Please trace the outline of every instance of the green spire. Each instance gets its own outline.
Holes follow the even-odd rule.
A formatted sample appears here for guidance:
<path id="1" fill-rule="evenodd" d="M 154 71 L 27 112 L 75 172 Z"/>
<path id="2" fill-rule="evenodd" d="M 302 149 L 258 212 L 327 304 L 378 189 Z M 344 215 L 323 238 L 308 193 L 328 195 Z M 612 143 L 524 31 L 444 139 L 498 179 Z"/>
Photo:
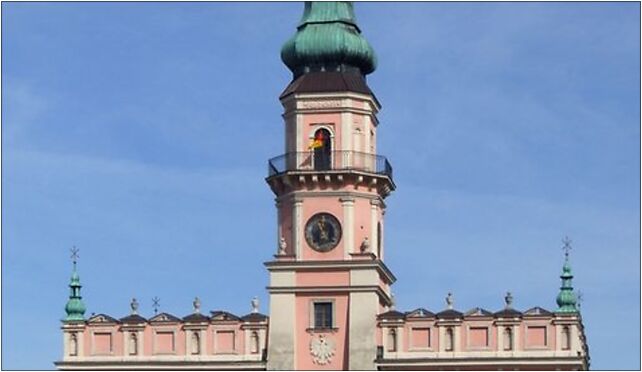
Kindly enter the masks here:
<path id="1" fill-rule="evenodd" d="M 376 69 L 376 57 L 374 51 L 367 41 L 362 37 L 359 27 L 357 26 L 352 3 L 344 1 L 336 2 L 306 2 L 302 19 L 297 28 L 297 32 L 282 46 L 281 57 L 283 61 L 293 73 L 295 78 L 308 72 L 315 71 L 359 71 L 363 76 L 372 72 Z"/>
<path id="2" fill-rule="evenodd" d="M 73 271 L 71 277 L 69 286 L 70 288 L 70 294 L 69 299 L 65 307 L 66 315 L 65 322 L 76 321 L 84 321 L 84 315 L 86 308 L 83 302 L 80 293 L 81 285 L 79 276 L 76 269 L 76 263 L 78 256 L 78 251 L 75 247 L 72 249 Z"/>
<path id="3" fill-rule="evenodd" d="M 576 305 L 577 301 L 575 294 L 573 291 L 572 281 L 573 277 L 569 260 L 569 253 L 571 249 L 570 241 L 567 237 L 563 241 L 564 245 L 563 249 L 565 250 L 565 260 L 560 278 L 562 279 L 562 284 L 560 288 L 560 292 L 557 297 L 558 308 L 556 312 L 561 313 L 574 313 L 578 312 Z"/>

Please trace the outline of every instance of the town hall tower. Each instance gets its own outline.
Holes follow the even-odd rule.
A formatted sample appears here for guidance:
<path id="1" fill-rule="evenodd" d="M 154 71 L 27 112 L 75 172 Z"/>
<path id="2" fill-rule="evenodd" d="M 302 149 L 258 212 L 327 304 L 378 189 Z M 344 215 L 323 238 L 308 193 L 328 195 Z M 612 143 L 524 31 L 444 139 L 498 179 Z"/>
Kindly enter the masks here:
<path id="1" fill-rule="evenodd" d="M 274 260 L 266 263 L 270 276 L 269 292 L 270 296 L 271 331 L 268 342 L 268 369 L 373 369 L 376 356 L 376 317 L 391 305 L 390 286 L 395 279 L 383 262 L 385 248 L 383 240 L 385 205 L 384 199 L 395 187 L 392 178 L 392 167 L 386 158 L 377 154 L 378 111 L 380 104 L 366 83 L 366 75 L 374 71 L 376 64 L 375 52 L 361 34 L 350 2 L 307 2 L 295 35 L 282 47 L 281 57 L 293 74 L 293 79 L 280 97 L 284 110 L 284 154 L 270 160 L 268 182 L 276 197 L 278 250 Z"/>

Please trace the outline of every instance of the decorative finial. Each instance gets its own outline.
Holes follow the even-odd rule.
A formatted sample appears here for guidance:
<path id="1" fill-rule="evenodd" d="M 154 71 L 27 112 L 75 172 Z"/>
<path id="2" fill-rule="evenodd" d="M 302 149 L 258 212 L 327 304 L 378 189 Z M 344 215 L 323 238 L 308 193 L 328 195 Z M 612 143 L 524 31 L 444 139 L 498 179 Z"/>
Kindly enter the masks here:
<path id="1" fill-rule="evenodd" d="M 508 309 L 512 308 L 513 297 L 511 291 L 507 292 L 504 298 L 505 300 L 505 308 Z"/>
<path id="2" fill-rule="evenodd" d="M 74 246 L 70 249 L 71 253 L 71 258 L 75 268 L 75 266 L 79 257 L 78 253 L 79 251 L 79 249 Z"/>
<path id="3" fill-rule="evenodd" d="M 156 296 L 153 298 L 152 299 L 153 303 L 152 306 L 154 310 L 154 314 L 157 314 L 158 310 L 158 309 L 160 306 L 159 301 L 161 300 Z"/>
<path id="4" fill-rule="evenodd" d="M 453 296 L 451 292 L 448 292 L 446 299 L 447 307 L 449 309 L 453 309 L 453 306 L 454 300 Z"/>
<path id="5" fill-rule="evenodd" d="M 394 293 L 391 293 L 390 297 L 391 303 L 389 308 L 391 311 L 396 309 L 396 298 Z"/>
<path id="6" fill-rule="evenodd" d="M 131 303 L 130 301 L 131 313 L 133 315 L 139 314 L 138 313 L 139 304 L 136 298 L 132 298 Z"/>
<path id="7" fill-rule="evenodd" d="M 284 237 L 282 236 L 281 235 L 279 242 L 278 256 L 279 255 L 286 255 L 286 252 L 287 244 Z"/>
<path id="8" fill-rule="evenodd" d="M 259 311 L 259 301 L 258 297 L 255 296 L 251 301 L 252 313 L 258 313 Z"/>
<path id="9" fill-rule="evenodd" d="M 369 251 L 370 245 L 370 243 L 368 237 L 364 237 L 364 238 L 360 246 L 361 253 L 365 253 Z"/>
<path id="10" fill-rule="evenodd" d="M 86 308 L 82 300 L 80 292 L 81 288 L 80 279 L 76 269 L 77 260 L 79 256 L 78 254 L 79 250 L 74 246 L 71 250 L 71 257 L 73 264 L 72 274 L 70 280 L 70 295 L 66 305 L 65 310 L 67 315 L 64 321 L 83 321 Z"/>
<path id="11" fill-rule="evenodd" d="M 562 241 L 563 245 L 562 249 L 565 253 L 565 257 L 567 261 L 569 256 L 571 249 L 572 251 L 572 247 L 571 245 L 572 241 L 566 236 Z"/>
<path id="12" fill-rule="evenodd" d="M 199 297 L 195 297 L 194 302 L 193 300 L 193 305 L 194 313 L 200 313 L 201 303 Z"/>

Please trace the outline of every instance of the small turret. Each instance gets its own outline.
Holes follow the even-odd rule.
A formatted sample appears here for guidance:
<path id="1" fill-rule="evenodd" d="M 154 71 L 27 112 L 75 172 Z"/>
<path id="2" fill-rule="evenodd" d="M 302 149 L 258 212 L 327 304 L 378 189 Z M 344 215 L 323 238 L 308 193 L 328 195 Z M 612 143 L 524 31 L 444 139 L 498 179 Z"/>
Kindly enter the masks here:
<path id="1" fill-rule="evenodd" d="M 569 260 L 569 253 L 571 249 L 571 241 L 567 238 L 563 239 L 565 255 L 565 261 L 563 266 L 561 278 L 562 284 L 560 288 L 560 292 L 557 297 L 556 301 L 558 305 L 557 313 L 574 313 L 578 312 L 576 304 L 577 304 L 576 296 L 573 290 L 572 281 L 573 277 Z"/>
<path id="2" fill-rule="evenodd" d="M 78 254 L 78 250 L 74 247 L 72 251 L 73 271 L 71 277 L 69 286 L 70 288 L 70 294 L 69 299 L 65 307 L 66 315 L 65 322 L 80 321 L 84 321 L 84 315 L 86 308 L 84 304 L 80 293 L 81 285 L 79 276 L 76 269 Z"/>

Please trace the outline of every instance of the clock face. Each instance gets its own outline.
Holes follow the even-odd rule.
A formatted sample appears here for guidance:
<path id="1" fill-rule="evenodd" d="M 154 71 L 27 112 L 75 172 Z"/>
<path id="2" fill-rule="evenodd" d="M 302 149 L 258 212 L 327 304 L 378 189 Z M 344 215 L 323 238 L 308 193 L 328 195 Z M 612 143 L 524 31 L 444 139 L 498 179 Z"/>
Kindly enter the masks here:
<path id="1" fill-rule="evenodd" d="M 338 220 L 332 215 L 328 213 L 317 213 L 310 218 L 307 223 L 305 229 L 305 237 L 309 246 L 320 252 L 326 252 L 331 250 L 336 247 L 341 238 L 341 226 Z"/>

